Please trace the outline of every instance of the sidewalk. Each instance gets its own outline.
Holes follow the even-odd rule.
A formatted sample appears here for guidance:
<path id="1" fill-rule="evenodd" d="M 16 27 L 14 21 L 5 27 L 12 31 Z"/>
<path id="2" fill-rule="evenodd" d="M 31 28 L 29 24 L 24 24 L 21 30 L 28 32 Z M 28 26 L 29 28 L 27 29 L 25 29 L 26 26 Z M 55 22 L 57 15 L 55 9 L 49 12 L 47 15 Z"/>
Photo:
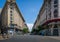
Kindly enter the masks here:
<path id="1" fill-rule="evenodd" d="M 0 40 L 3 40 L 4 39 L 0 34 Z"/>
<path id="2" fill-rule="evenodd" d="M 48 36 L 48 37 L 53 39 L 60 40 L 60 36 Z"/>
<path id="3" fill-rule="evenodd" d="M 1 34 L 0 36 L 0 40 L 4 40 L 9 38 L 6 37 L 6 35 L 4 39 Z"/>

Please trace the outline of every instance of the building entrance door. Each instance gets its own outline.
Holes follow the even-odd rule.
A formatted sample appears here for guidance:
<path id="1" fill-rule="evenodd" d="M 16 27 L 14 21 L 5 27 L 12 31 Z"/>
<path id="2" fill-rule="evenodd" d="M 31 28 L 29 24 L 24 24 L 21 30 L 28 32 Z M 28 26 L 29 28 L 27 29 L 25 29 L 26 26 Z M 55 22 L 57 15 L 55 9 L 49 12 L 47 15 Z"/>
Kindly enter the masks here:
<path id="1" fill-rule="evenodd" d="M 58 36 L 59 35 L 58 31 L 58 27 L 57 24 L 55 24 L 53 30 L 53 36 Z"/>

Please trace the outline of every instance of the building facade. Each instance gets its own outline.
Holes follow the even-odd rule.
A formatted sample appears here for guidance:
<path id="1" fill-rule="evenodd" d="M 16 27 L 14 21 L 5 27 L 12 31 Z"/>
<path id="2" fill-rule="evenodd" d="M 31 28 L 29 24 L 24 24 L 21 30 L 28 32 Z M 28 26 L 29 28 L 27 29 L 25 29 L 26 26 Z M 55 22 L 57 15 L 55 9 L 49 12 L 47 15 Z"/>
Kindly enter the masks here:
<path id="1" fill-rule="evenodd" d="M 1 25 L 2 31 L 7 32 L 5 31 L 9 32 L 7 33 L 12 32 L 12 36 L 14 32 L 22 31 L 24 28 L 28 28 L 22 15 L 16 3 L 16 0 L 6 0 L 6 2 L 2 10 L 1 15 Z"/>
<path id="2" fill-rule="evenodd" d="M 60 32 L 58 29 L 60 28 L 60 0 L 44 0 L 44 2 L 41 9 L 35 22 L 33 28 L 37 28 L 37 26 L 40 26 L 38 25 L 45 27 L 47 26 L 49 30 L 50 28 L 51 31 L 51 35 L 60 35 L 60 34 L 57 33 Z M 57 29 L 56 30 L 56 28 L 57 28 Z"/>
<path id="3" fill-rule="evenodd" d="M 2 9 L 0 7 L 0 34 L 1 32 L 1 13 Z"/>

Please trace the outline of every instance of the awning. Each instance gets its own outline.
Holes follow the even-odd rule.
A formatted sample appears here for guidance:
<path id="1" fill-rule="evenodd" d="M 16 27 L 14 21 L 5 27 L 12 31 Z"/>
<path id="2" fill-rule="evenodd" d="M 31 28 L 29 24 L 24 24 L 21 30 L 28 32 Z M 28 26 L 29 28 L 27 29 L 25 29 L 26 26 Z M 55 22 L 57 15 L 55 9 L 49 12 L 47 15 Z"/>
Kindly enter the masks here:
<path id="1" fill-rule="evenodd" d="M 55 22 L 60 21 L 60 19 L 49 19 L 51 20 L 47 20 L 43 25 L 46 25 L 52 22 Z"/>

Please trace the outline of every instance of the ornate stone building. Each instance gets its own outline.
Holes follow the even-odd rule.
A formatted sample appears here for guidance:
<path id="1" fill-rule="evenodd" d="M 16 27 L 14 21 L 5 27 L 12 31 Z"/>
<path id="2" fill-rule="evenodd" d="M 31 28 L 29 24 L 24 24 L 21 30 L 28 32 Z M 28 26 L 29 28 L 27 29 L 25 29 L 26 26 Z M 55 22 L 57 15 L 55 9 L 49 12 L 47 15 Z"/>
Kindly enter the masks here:
<path id="1" fill-rule="evenodd" d="M 22 15 L 16 3 L 16 0 L 6 0 L 6 2 L 2 10 L 1 15 L 1 27 L 3 31 L 4 29 L 4 32 L 7 31 L 9 32 L 7 33 L 12 32 L 12 34 L 15 32 L 21 31 L 20 32 L 25 28 L 28 28 Z"/>
<path id="2" fill-rule="evenodd" d="M 60 28 L 60 0 L 44 0 L 44 2 L 40 11 L 40 10 L 37 18 L 35 22 L 33 28 L 37 28 L 37 26 L 41 25 L 39 26 L 48 27 L 48 29 L 50 29 L 51 32 L 51 35 L 60 35 L 59 31 L 60 32 L 60 29 L 59 29 Z M 59 34 L 58 34 L 59 33 Z"/>

